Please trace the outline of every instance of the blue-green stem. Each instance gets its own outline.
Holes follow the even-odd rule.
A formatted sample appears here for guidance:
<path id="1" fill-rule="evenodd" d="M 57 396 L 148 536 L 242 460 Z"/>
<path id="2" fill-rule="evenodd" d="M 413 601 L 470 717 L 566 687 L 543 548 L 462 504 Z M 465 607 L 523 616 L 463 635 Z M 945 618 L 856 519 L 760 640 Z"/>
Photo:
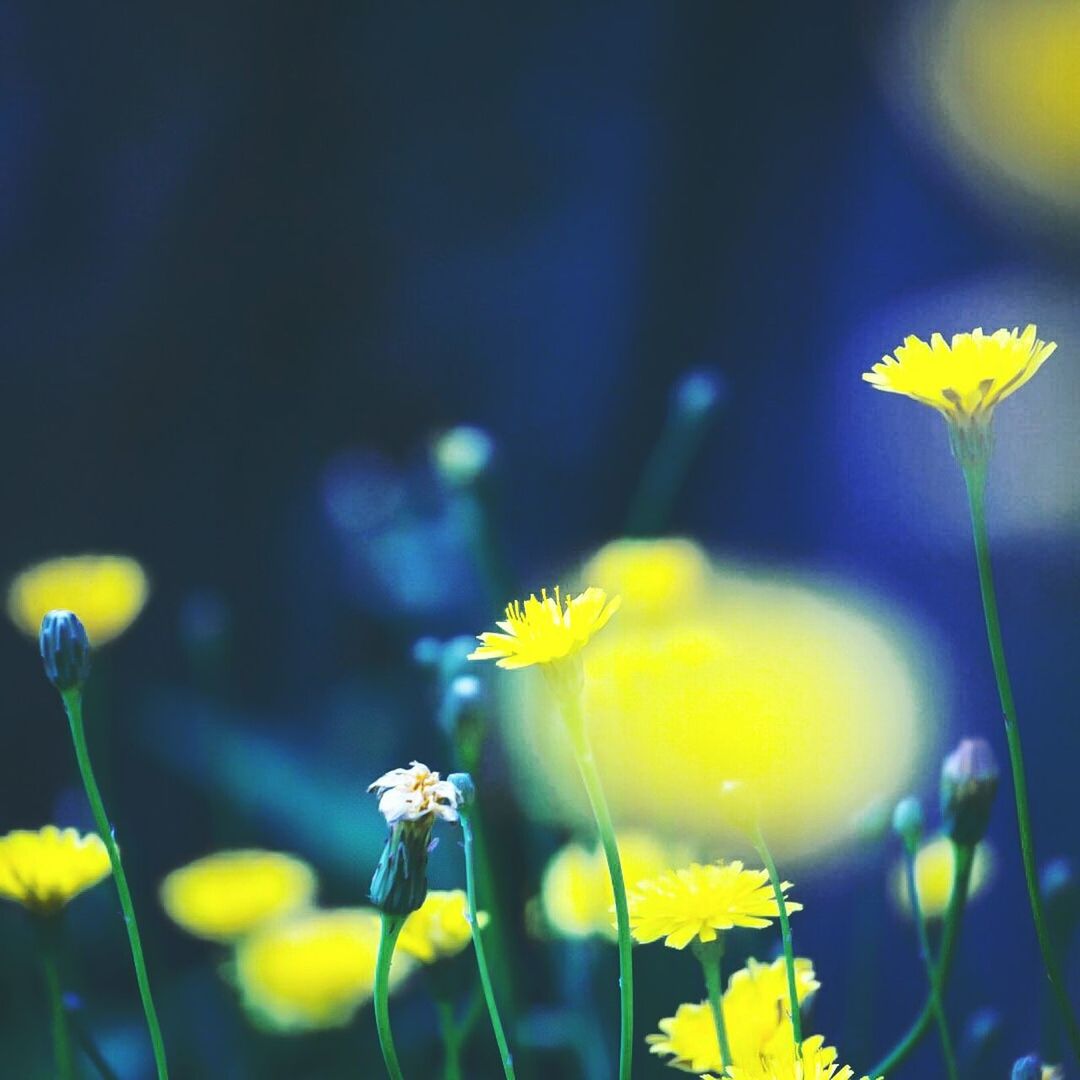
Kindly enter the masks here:
<path id="1" fill-rule="evenodd" d="M 1067 995 L 1063 976 L 1045 915 L 1039 885 L 1021 740 L 1012 688 L 1006 661 L 992 569 L 985 513 L 985 496 L 987 463 L 985 459 L 963 465 L 988 643 L 1005 726 L 1013 783 L 1022 859 L 1034 926 L 1043 962 L 1065 1030 L 1075 1056 L 1080 1062 L 1080 1031 Z"/>
<path id="2" fill-rule="evenodd" d="M 463 1080 L 461 1061 L 461 1037 L 455 1018 L 453 1001 L 446 999 L 436 999 L 435 1004 L 445 1053 L 444 1080 Z"/>
<path id="3" fill-rule="evenodd" d="M 79 1047 L 93 1066 L 102 1080 L 119 1080 L 118 1076 L 106 1060 L 81 1018 L 76 1008 L 67 1007 L 67 1015 L 71 1030 Z"/>
<path id="4" fill-rule="evenodd" d="M 98 833 L 105 845 L 109 856 L 113 877 L 122 909 L 140 996 L 152 1046 L 158 1080 L 167 1080 L 168 1070 L 163 1040 L 152 995 L 133 903 L 115 837 L 96 781 L 87 746 L 83 724 L 81 691 L 78 687 L 61 692 L 61 697 L 67 714 L 79 769 Z"/>
<path id="5" fill-rule="evenodd" d="M 727 1033 L 723 1010 L 722 977 L 723 938 L 721 934 L 712 943 L 695 942 L 694 951 L 701 963 L 703 974 L 720 1050 L 722 1070 L 734 1064 Z"/>
<path id="6" fill-rule="evenodd" d="M 56 1080 L 75 1080 L 74 1063 L 67 1013 L 64 1006 L 59 957 L 59 926 L 56 921 L 56 916 L 46 916 L 39 927 L 38 938 L 50 1008 L 50 1023 Z"/>
<path id="7" fill-rule="evenodd" d="M 506 1080 L 514 1080 L 515 1075 L 512 1056 L 499 1013 L 484 950 L 484 943 L 478 921 L 476 898 L 474 843 L 472 825 L 469 812 L 461 807 L 460 818 L 463 833 L 469 918 L 478 971 L 490 1019 L 499 1051 Z"/>
<path id="8" fill-rule="evenodd" d="M 389 992 L 389 978 L 392 960 L 397 941 L 406 917 L 383 912 L 381 919 L 381 928 L 376 964 L 373 995 L 375 1015 L 379 1042 L 387 1072 L 392 1080 L 404 1080 L 394 1043 L 390 1021 L 388 1004 Z"/>
<path id="9" fill-rule="evenodd" d="M 916 929 L 920 955 L 926 971 L 929 985 L 929 1001 L 937 1024 L 949 1080 L 959 1080 L 958 1066 L 945 1011 L 941 986 L 940 972 L 932 957 L 925 919 L 918 890 L 916 870 L 916 845 L 913 838 L 911 842 L 904 841 L 905 866 L 908 896 Z"/>

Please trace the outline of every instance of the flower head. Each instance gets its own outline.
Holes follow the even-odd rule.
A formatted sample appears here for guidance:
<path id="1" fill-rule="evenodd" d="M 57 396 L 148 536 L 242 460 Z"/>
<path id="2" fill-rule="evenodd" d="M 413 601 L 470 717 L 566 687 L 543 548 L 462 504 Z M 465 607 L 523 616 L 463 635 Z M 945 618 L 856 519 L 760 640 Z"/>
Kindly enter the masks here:
<path id="1" fill-rule="evenodd" d="M 268 923 L 307 907 L 314 897 L 316 882 L 314 873 L 307 864 L 286 854 L 257 850 L 218 851 L 169 873 L 162 883 L 160 893 L 162 905 L 172 920 L 192 935 L 216 941 L 233 941 Z"/>
<path id="2" fill-rule="evenodd" d="M 637 942 L 648 943 L 663 937 L 667 946 L 681 949 L 695 939 L 705 943 L 716 940 L 719 932 L 737 927 L 764 928 L 780 914 L 766 870 L 747 870 L 741 861 L 703 865 L 696 864 L 638 883 L 628 898 L 632 933 Z M 787 902 L 788 911 L 801 910 L 802 904 Z M 786 882 L 781 887 L 786 890 L 792 886 Z"/>
<path id="3" fill-rule="evenodd" d="M 301 1031 L 347 1025 L 359 1007 L 372 996 L 381 920 L 376 911 L 361 909 L 341 909 L 306 913 L 268 926 L 243 939 L 236 949 L 235 977 L 244 1007 L 257 1025 L 279 1031 Z M 412 963 L 408 956 L 397 950 L 391 966 L 391 989 L 409 973 Z"/>
<path id="4" fill-rule="evenodd" d="M 28 636 L 38 636 L 44 614 L 52 610 L 71 610 L 79 615 L 93 644 L 100 646 L 122 634 L 135 620 L 145 604 L 149 590 L 146 574 L 136 560 L 123 556 L 83 555 L 53 559 L 32 566 L 18 574 L 10 584 L 7 600 L 8 614 L 15 625 Z"/>
<path id="5" fill-rule="evenodd" d="M 0 837 L 0 896 L 18 902 L 35 914 L 48 915 L 56 913 L 76 896 L 103 880 L 111 871 L 109 855 L 101 838 L 95 832 L 81 836 L 72 828 L 61 830 L 50 824 L 38 831 L 17 830 Z"/>
<path id="6" fill-rule="evenodd" d="M 748 1065 L 739 1064 L 731 1066 L 726 1075 L 731 1080 L 852 1080 L 854 1073 L 850 1066 L 842 1066 L 837 1063 L 837 1050 L 833 1047 L 825 1047 L 822 1036 L 813 1036 L 803 1041 L 798 1059 L 791 1044 L 776 1053 Z"/>
<path id="7" fill-rule="evenodd" d="M 458 793 L 449 781 L 440 780 L 440 773 L 431 771 L 420 762 L 413 761 L 408 769 L 398 768 L 387 772 L 369 785 L 368 791 L 379 794 L 379 809 L 391 827 L 399 821 L 416 821 L 429 816 L 452 822 L 457 820 Z"/>
<path id="8" fill-rule="evenodd" d="M 466 894 L 461 890 L 440 891 L 434 889 L 428 893 L 422 906 L 408 916 L 402 928 L 397 947 L 424 964 L 429 964 L 458 955 L 472 941 Z M 487 912 L 477 912 L 480 929 L 488 923 Z"/>
<path id="9" fill-rule="evenodd" d="M 41 622 L 39 638 L 39 650 L 47 678 L 61 694 L 82 687 L 90 672 L 90 646 L 87 633 L 81 621 L 72 611 L 54 610 L 46 613 Z"/>
<path id="10" fill-rule="evenodd" d="M 942 814 L 948 834 L 959 844 L 976 845 L 986 834 L 992 808 L 999 782 L 999 772 L 992 748 L 983 738 L 963 740 L 945 760 L 941 774 L 941 796 Z"/>

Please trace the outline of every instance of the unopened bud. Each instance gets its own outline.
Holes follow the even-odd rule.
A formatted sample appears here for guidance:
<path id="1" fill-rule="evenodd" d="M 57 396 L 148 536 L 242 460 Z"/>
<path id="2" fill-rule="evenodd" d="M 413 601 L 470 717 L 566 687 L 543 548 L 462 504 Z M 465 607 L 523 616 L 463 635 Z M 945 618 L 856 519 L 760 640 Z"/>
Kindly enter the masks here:
<path id="1" fill-rule="evenodd" d="M 452 487 L 464 487 L 475 483 L 487 470 L 494 456 L 494 443 L 490 435 L 478 427 L 463 425 L 451 429 L 440 436 L 433 445 L 432 456 L 440 476 Z"/>
<path id="2" fill-rule="evenodd" d="M 476 799 L 476 791 L 474 782 L 469 773 L 459 772 L 450 774 L 447 779 L 456 789 L 458 796 L 457 807 L 460 814 L 468 813 Z"/>
<path id="3" fill-rule="evenodd" d="M 904 842 L 910 848 L 917 846 L 922 834 L 924 817 L 921 805 L 917 798 L 910 796 L 901 800 L 894 809 L 892 820 L 893 830 Z"/>
<path id="4" fill-rule="evenodd" d="M 87 678 L 90 668 L 90 643 L 84 626 L 73 612 L 64 610 L 52 610 L 43 617 L 39 638 L 40 653 L 46 675 L 60 693 L 82 687 Z"/>
<path id="5" fill-rule="evenodd" d="M 687 372 L 676 382 L 672 394 L 672 404 L 679 413 L 695 418 L 705 416 L 723 403 L 727 395 L 727 386 L 723 377 L 716 369 L 702 368 Z"/>
<path id="6" fill-rule="evenodd" d="M 428 857 L 432 842 L 433 816 L 426 815 L 418 820 L 402 820 L 392 826 L 371 883 L 369 896 L 372 904 L 382 912 L 392 915 L 407 915 L 423 906 L 428 891 L 427 872 Z"/>
<path id="7" fill-rule="evenodd" d="M 1043 898 L 1047 917 L 1054 928 L 1063 933 L 1069 933 L 1080 918 L 1080 882 L 1071 861 L 1063 857 L 1052 859 L 1043 867 L 1040 876 L 1040 888 Z"/>
<path id="8" fill-rule="evenodd" d="M 944 761 L 941 776 L 941 803 L 946 832 L 956 843 L 966 846 L 974 846 L 985 836 L 989 823 L 990 814 L 999 783 L 1000 774 L 992 748 L 985 739 L 964 739 Z"/>

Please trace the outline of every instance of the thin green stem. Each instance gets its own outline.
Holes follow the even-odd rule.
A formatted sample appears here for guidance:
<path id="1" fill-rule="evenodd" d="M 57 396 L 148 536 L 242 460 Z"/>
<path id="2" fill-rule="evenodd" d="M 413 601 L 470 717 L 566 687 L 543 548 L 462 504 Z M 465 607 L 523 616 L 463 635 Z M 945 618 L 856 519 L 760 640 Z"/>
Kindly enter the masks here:
<path id="1" fill-rule="evenodd" d="M 929 984 L 930 1002 L 938 1028 L 947 1070 L 950 1080 L 959 1080 L 957 1062 L 945 1012 L 940 983 L 940 974 L 932 956 L 925 920 L 918 891 L 916 871 L 916 845 L 905 842 L 904 847 L 907 889 L 917 933 L 920 955 L 925 967 Z"/>
<path id="2" fill-rule="evenodd" d="M 722 1071 L 733 1064 L 733 1060 L 723 1012 L 722 987 L 722 976 L 723 938 L 719 935 L 714 942 L 707 943 L 695 942 L 694 951 L 701 963 L 709 1002 L 712 1013 L 720 1050 Z"/>
<path id="3" fill-rule="evenodd" d="M 58 927 L 50 924 L 41 927 L 39 935 L 40 948 L 50 1008 L 50 1022 L 57 1080 L 75 1080 L 74 1061 L 67 1015 L 64 1007 L 59 962 Z"/>
<path id="4" fill-rule="evenodd" d="M 470 926 L 479 975 L 491 1023 L 499 1051 L 506 1080 L 514 1080 L 515 1075 L 512 1055 L 501 1021 L 486 959 L 483 940 L 478 921 L 476 898 L 474 843 L 470 813 L 461 808 L 460 819 L 463 832 L 467 893 Z"/>
<path id="5" fill-rule="evenodd" d="M 163 1040 L 152 995 L 133 903 L 115 837 L 93 772 L 85 736 L 82 712 L 82 697 L 79 687 L 60 693 L 68 718 L 78 765 L 97 829 L 109 855 L 114 880 L 122 909 L 142 1005 L 152 1046 L 158 1080 L 168 1080 L 168 1070 Z"/>
<path id="6" fill-rule="evenodd" d="M 375 1016 L 379 1041 L 385 1065 L 391 1080 L 404 1080 L 398 1059 L 391 1028 L 388 1005 L 390 969 L 393 955 L 405 918 L 383 912 L 381 919 L 381 930 L 377 956 L 373 994 Z"/>
<path id="7" fill-rule="evenodd" d="M 460 1031 L 455 1021 L 453 1001 L 446 999 L 437 999 L 435 1003 L 445 1052 L 444 1080 L 463 1080 L 461 1060 L 461 1044 Z"/>
<path id="8" fill-rule="evenodd" d="M 1015 704 L 1006 662 L 994 583 L 985 513 L 986 463 L 965 465 L 962 471 L 967 491 L 973 536 L 988 642 L 1004 720 L 1012 774 L 1022 859 L 1033 921 L 1044 966 L 1074 1055 L 1080 1060 L 1080 1031 L 1067 995 L 1063 976 L 1046 920 L 1039 885 L 1022 748 Z"/>
<path id="9" fill-rule="evenodd" d="M 620 1039 L 619 1080 L 631 1080 L 633 1047 L 633 974 L 632 947 L 626 891 L 615 831 L 581 710 L 580 697 L 565 693 L 559 695 L 559 703 L 573 747 L 579 770 L 594 816 L 605 855 L 613 892 L 617 930 L 620 979 Z"/>
<path id="10" fill-rule="evenodd" d="M 950 976 L 962 919 L 968 896 L 975 850 L 973 846 L 953 844 L 953 879 L 949 903 L 946 913 L 937 967 L 938 985 L 942 994 Z M 934 1016 L 932 1003 L 929 996 L 920 1013 L 907 1032 L 881 1062 L 867 1072 L 871 1076 L 891 1075 L 912 1053 L 932 1024 Z"/>
<path id="11" fill-rule="evenodd" d="M 760 827 L 757 827 L 754 838 L 754 844 L 767 870 L 778 909 L 788 986 L 789 1002 L 796 1058 L 801 1057 L 803 1037 L 793 942 L 788 911 L 782 883 L 775 862 L 767 845 Z"/>

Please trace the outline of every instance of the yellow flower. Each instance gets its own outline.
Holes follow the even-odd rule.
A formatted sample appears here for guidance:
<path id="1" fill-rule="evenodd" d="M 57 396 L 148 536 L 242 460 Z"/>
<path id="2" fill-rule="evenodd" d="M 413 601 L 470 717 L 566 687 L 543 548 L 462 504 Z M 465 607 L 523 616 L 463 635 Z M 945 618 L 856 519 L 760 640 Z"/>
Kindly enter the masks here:
<path id="1" fill-rule="evenodd" d="M 439 772 L 433 772 L 420 762 L 413 761 L 408 769 L 397 768 L 386 773 L 370 784 L 368 790 L 379 794 L 379 809 L 391 827 L 399 821 L 417 821 L 428 816 L 455 823 L 458 818 L 457 808 L 458 792 L 449 781 L 441 780 Z"/>
<path id="2" fill-rule="evenodd" d="M 89 833 L 81 837 L 76 830 L 69 828 L 62 830 L 50 825 L 38 831 L 16 830 L 0 837 L 0 896 L 17 902 L 36 914 L 47 915 L 55 913 L 82 892 L 100 882 L 110 874 L 111 866 L 105 845 L 97 834 Z"/>
<path id="3" fill-rule="evenodd" d="M 533 594 L 523 603 L 516 601 L 506 607 L 506 619 L 497 623 L 504 633 L 488 632 L 477 635 L 481 645 L 468 656 L 470 660 L 495 659 L 499 668 L 514 669 L 561 660 L 577 653 L 597 633 L 603 628 L 620 606 L 620 597 L 608 598 L 604 590 L 592 586 L 577 596 L 569 595 L 563 600 L 556 585 L 553 598 L 543 589 L 540 600 Z"/>
<path id="4" fill-rule="evenodd" d="M 850 1066 L 841 1066 L 836 1062 L 837 1052 L 834 1047 L 825 1047 L 822 1036 L 813 1036 L 803 1041 L 799 1060 L 795 1055 L 793 1046 L 779 1048 L 776 1055 L 763 1058 L 755 1063 L 735 1065 L 729 1068 L 727 1075 L 731 1080 L 852 1080 L 854 1073 Z"/>
<path id="5" fill-rule="evenodd" d="M 936 409 L 953 425 L 968 426 L 988 422 L 996 405 L 1030 380 L 1056 348 L 1055 342 L 1046 343 L 1036 337 L 1036 326 L 1028 325 L 1024 331 L 1000 329 L 986 336 L 981 328 L 953 335 L 950 346 L 940 333 L 933 334 L 929 344 L 914 336 L 908 336 L 893 356 L 886 356 L 862 378 L 881 391 L 903 394 Z"/>
<path id="6" fill-rule="evenodd" d="M 456 956 L 471 943 L 471 930 L 468 918 L 467 894 L 461 890 L 440 891 L 433 890 L 428 893 L 422 906 L 408 916 L 402 928 L 397 946 L 424 964 L 431 964 L 441 959 Z M 488 923 L 488 914 L 478 910 L 478 922 L 481 929 Z"/>
<path id="7" fill-rule="evenodd" d="M 44 616 L 49 610 L 69 610 L 74 612 L 84 624 L 92 644 L 100 646 L 122 634 L 139 615 L 146 601 L 149 589 L 147 577 L 138 562 L 126 556 L 85 555 L 52 559 L 32 566 L 16 576 L 9 587 L 7 605 L 9 617 L 22 632 L 36 639 Z"/>
<path id="8" fill-rule="evenodd" d="M 267 926 L 244 938 L 236 948 L 235 976 L 244 1007 L 259 1026 L 285 1032 L 344 1026 L 372 995 L 381 921 L 379 913 L 370 909 L 341 909 L 309 912 Z M 391 989 L 409 973 L 413 961 L 406 955 L 395 951 L 390 980 Z"/>
<path id="9" fill-rule="evenodd" d="M 792 1043 L 793 1035 L 790 1013 L 785 962 L 781 957 L 772 964 L 763 964 L 751 959 L 747 967 L 733 974 L 723 998 L 723 1008 L 733 1060 L 736 1064 L 751 1063 Z M 659 1021 L 661 1033 L 647 1036 L 646 1040 L 653 1054 L 673 1056 L 668 1065 L 691 1072 L 721 1071 L 722 1063 L 714 1019 L 708 1002 L 682 1004 L 673 1016 Z M 811 960 L 796 958 L 797 993 L 800 1004 L 819 987 Z"/>
<path id="10" fill-rule="evenodd" d="M 601 935 L 613 941 L 616 936 L 612 913 L 614 900 L 610 877 L 602 849 L 598 845 L 588 848 L 572 842 L 558 851 L 547 864 L 542 878 L 541 899 L 546 922 L 556 934 L 570 939 Z M 683 861 L 687 856 L 681 845 L 675 849 L 642 832 L 619 832 L 617 839 L 624 879 L 630 889 L 640 880 L 658 875 L 673 862 Z"/>
<path id="11" fill-rule="evenodd" d="M 637 942 L 648 943 L 664 937 L 666 946 L 681 949 L 696 938 L 702 942 L 717 940 L 718 932 L 738 927 L 763 928 L 780 914 L 766 870 L 746 870 L 740 861 L 703 865 L 695 863 L 688 867 L 639 882 L 628 898 L 632 933 Z M 802 905 L 788 901 L 788 911 L 801 910 Z M 783 882 L 785 891 L 791 883 Z"/>
<path id="12" fill-rule="evenodd" d="M 316 886 L 315 875 L 306 863 L 285 854 L 258 850 L 239 850 L 214 853 L 171 872 L 162 883 L 159 895 L 164 908 L 172 920 L 192 935 L 216 941 L 232 941 L 269 922 L 307 907 L 312 901 Z"/>
<path id="13" fill-rule="evenodd" d="M 944 835 L 925 841 L 916 854 L 916 883 L 924 918 L 940 918 L 947 909 L 951 894 L 954 866 L 954 848 L 952 842 Z M 988 886 L 993 870 L 993 850 L 985 840 L 977 846 L 971 874 L 968 898 L 973 899 Z M 894 866 L 890 874 L 893 897 L 902 911 L 910 915 L 911 907 L 907 884 L 905 862 L 901 859 Z"/>

